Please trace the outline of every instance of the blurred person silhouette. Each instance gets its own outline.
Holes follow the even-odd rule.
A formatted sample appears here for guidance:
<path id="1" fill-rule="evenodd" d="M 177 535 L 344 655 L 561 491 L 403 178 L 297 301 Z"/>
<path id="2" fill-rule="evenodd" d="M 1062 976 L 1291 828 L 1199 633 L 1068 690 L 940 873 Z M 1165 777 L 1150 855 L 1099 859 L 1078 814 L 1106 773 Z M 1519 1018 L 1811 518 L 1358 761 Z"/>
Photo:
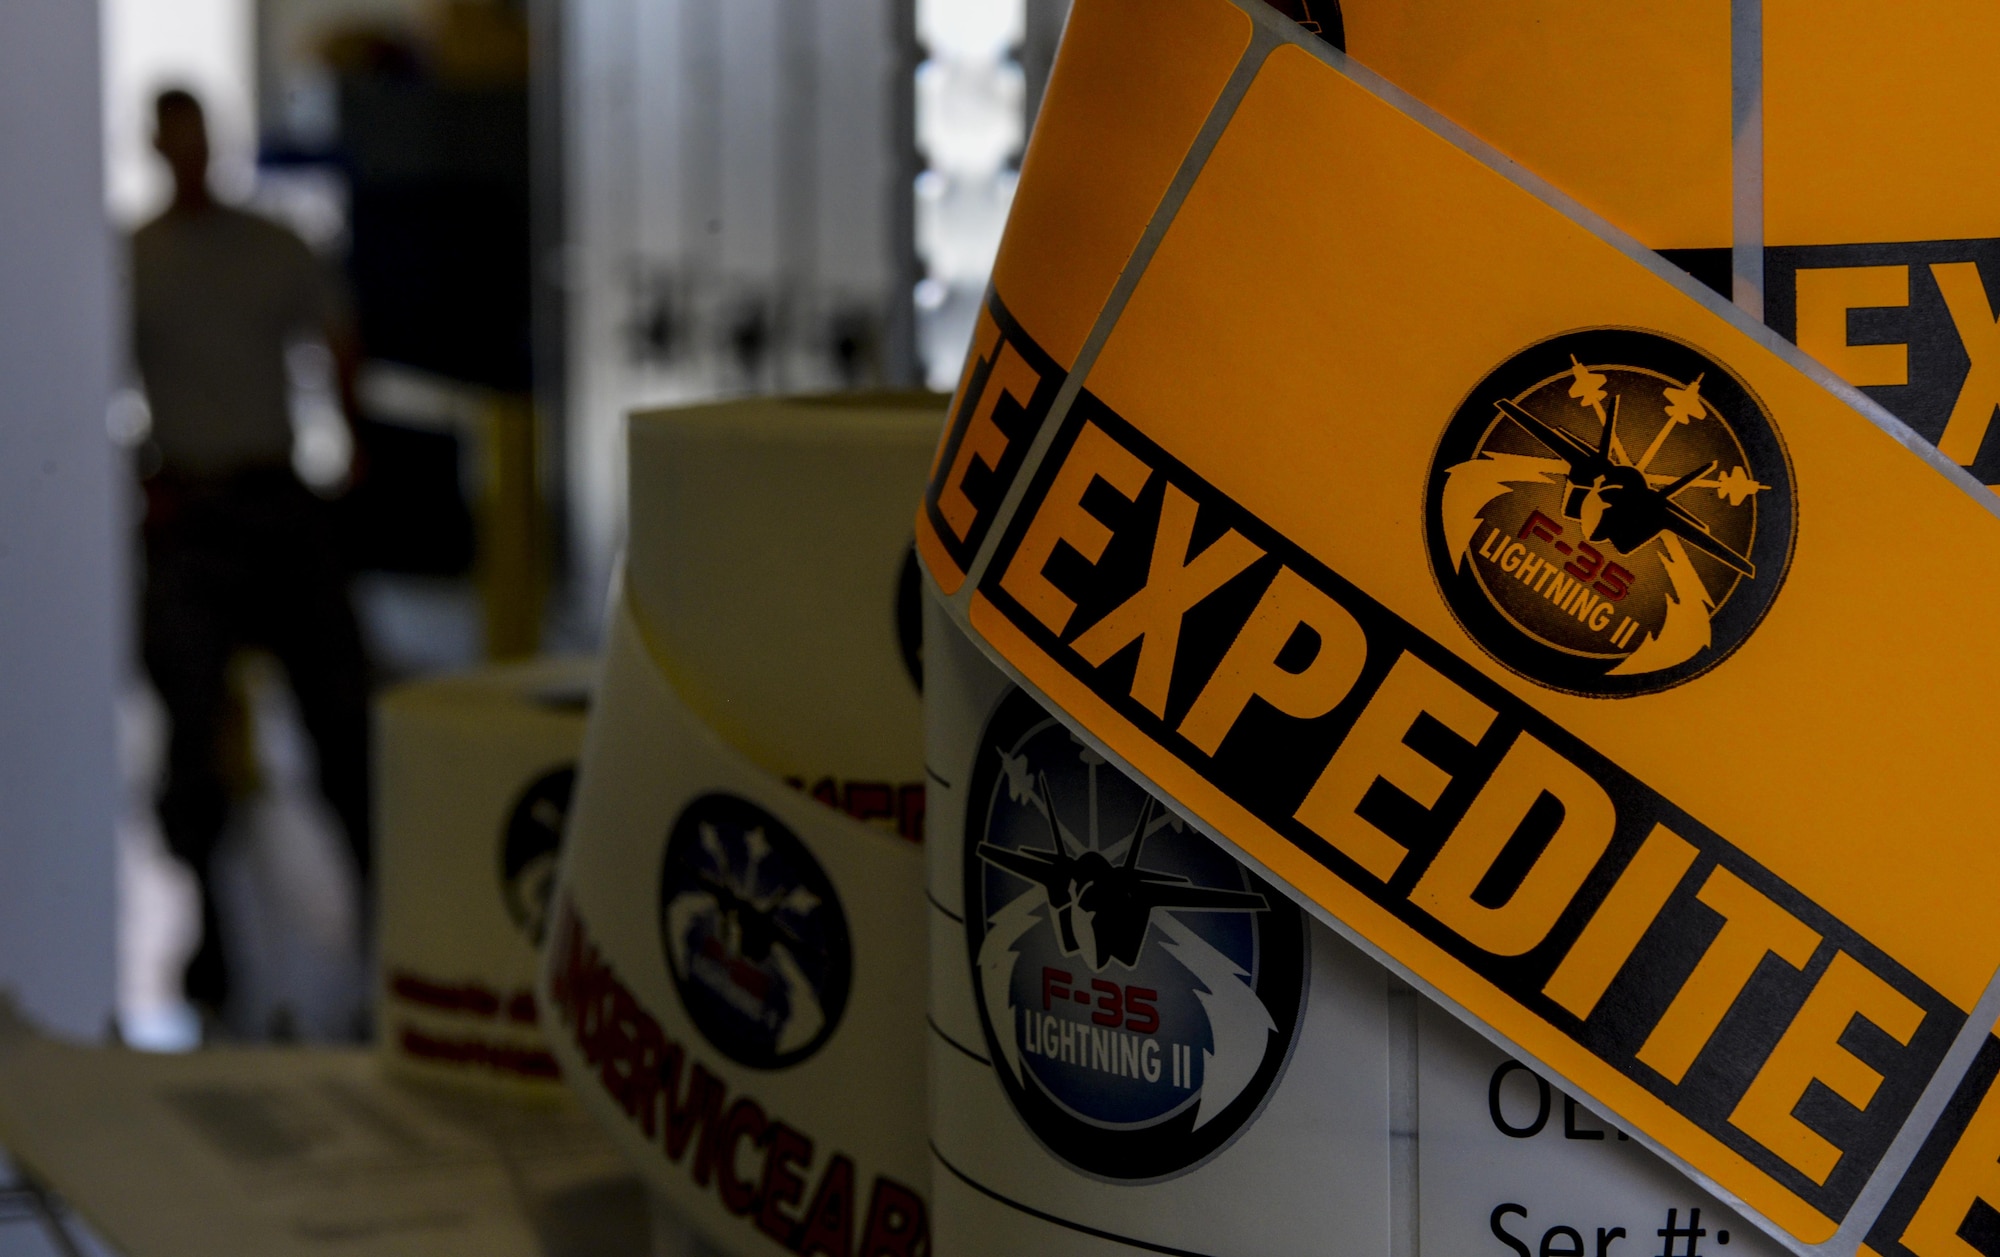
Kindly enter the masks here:
<path id="1" fill-rule="evenodd" d="M 209 142 L 203 107 L 192 94 L 176 88 L 156 98 L 154 146 L 172 172 L 173 200 L 131 238 L 133 352 L 150 407 L 158 467 L 145 480 L 142 656 L 170 720 L 167 770 L 157 809 L 168 846 L 201 883 L 202 937 L 183 979 L 185 993 L 211 1026 L 218 1022 L 231 986 L 210 863 L 231 807 L 225 760 L 229 660 L 240 647 L 263 646 L 281 663 L 317 756 L 319 786 L 346 832 L 365 893 L 370 856 L 367 666 L 328 507 L 293 472 L 287 348 L 321 336 L 334 352 L 343 410 L 353 420 L 353 343 L 336 286 L 301 238 L 276 223 L 216 201 L 208 182 Z"/>

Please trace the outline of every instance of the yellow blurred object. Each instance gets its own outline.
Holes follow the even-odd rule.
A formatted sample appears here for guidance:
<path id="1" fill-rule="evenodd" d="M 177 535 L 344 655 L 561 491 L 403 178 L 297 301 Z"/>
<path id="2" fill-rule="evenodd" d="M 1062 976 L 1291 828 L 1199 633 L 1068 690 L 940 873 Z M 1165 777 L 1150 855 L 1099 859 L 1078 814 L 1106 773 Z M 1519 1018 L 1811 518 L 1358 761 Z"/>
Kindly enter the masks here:
<path id="1" fill-rule="evenodd" d="M 498 394 L 487 401 L 481 435 L 483 473 L 478 512 L 478 577 L 484 614 L 486 656 L 495 661 L 532 657 L 540 645 L 542 616 L 547 589 L 546 527 L 539 482 L 539 445 L 536 416 L 526 396 Z"/>
<path id="2" fill-rule="evenodd" d="M 436 9 L 429 24 L 438 79 L 453 86 L 484 87 L 525 84 L 528 76 L 529 46 L 526 20 L 519 7 L 497 0 L 448 0 Z"/>

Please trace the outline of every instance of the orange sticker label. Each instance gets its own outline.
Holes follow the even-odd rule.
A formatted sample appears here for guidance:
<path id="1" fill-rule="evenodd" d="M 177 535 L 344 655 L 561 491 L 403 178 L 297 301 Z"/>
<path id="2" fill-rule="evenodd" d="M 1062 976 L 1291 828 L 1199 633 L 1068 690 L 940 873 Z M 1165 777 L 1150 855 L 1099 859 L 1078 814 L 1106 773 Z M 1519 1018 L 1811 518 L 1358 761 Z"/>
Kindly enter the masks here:
<path id="1" fill-rule="evenodd" d="M 1255 35 L 1138 256 L 1073 366 L 1057 369 L 996 290 L 920 522 L 931 572 L 956 619 L 1084 738 L 1351 938 L 1802 1248 L 1930 1257 L 1933 1230 L 1982 1253 L 1983 1126 L 1969 1118 L 1960 1160 L 1919 1151 L 1992 1024 L 2000 946 L 2000 850 L 1985 839 L 1984 748 L 2000 743 L 2000 692 L 1976 633 L 1999 601 L 2000 524 L 1990 499 L 1862 395 L 1638 245 L 1566 211 L 1490 150 L 1254 2 Z M 1864 264 L 1802 283 L 1793 335 L 1830 337 L 1834 310 L 1897 297 L 1896 277 Z M 1884 1204 L 1927 1174 L 1946 1201 L 1889 1236 Z M 1887 385 L 1898 363 L 1863 351 L 1847 365 Z M 1941 284 L 1972 285 L 1940 254 Z"/>

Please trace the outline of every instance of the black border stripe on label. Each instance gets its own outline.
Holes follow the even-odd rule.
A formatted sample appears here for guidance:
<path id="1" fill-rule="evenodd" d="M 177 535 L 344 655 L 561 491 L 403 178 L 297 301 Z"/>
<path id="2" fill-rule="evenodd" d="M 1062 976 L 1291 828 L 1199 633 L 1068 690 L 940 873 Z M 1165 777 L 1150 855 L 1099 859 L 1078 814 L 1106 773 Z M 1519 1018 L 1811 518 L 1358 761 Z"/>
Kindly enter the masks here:
<path id="1" fill-rule="evenodd" d="M 1154 1243 L 1122 1235 L 1068 1220 L 1013 1199 L 978 1182 L 954 1165 L 937 1147 L 934 1141 L 929 1145 L 934 1159 L 962 1183 L 983 1195 L 1014 1210 L 1048 1223 L 1124 1246 L 1175 1257 L 1213 1257 L 1213 1255 Z"/>
<path id="2" fill-rule="evenodd" d="M 925 896 L 931 907 L 955 923 L 964 925 L 964 917 L 946 906 L 927 890 Z"/>
<path id="3" fill-rule="evenodd" d="M 1829 1218 L 1844 1218 L 1964 1025 L 1966 1014 L 1896 961 L 1730 842 L 1309 555 L 1163 451 L 1086 390 L 1070 408 L 980 580 L 979 592 L 1035 646 L 1168 753 L 1318 862 L 1573 1041 L 1656 1096 Z M 1540 743 L 1601 787 L 1616 809 L 1615 834 L 1550 931 L 1525 954 L 1499 957 L 1476 946 L 1412 903 L 1410 891 L 1506 754 L 1524 737 Z M 1303 799 L 1399 659 L 1411 656 L 1494 713 L 1478 742 L 1466 742 L 1430 716 L 1417 717 L 1403 741 L 1451 779 L 1429 809 L 1379 779 L 1362 799 L 1358 815 L 1408 848 L 1409 856 L 1384 883 L 1293 817 Z M 1299 719 L 1253 697 L 1211 756 L 1178 732 L 1180 722 L 1282 568 L 1352 616 L 1366 639 L 1366 660 L 1350 692 L 1328 712 Z M 1907 1046 L 1865 1019 L 1852 1020 L 1837 1042 L 1884 1079 L 1861 1110 L 1816 1081 L 1807 1086 L 1791 1115 L 1841 1154 L 1821 1184 L 1731 1124 L 1731 1115 L 1815 986 L 1843 953 L 1922 1012 Z M 1185 614 L 1161 716 L 1133 697 L 1137 643 L 1092 666 L 1071 646 L 1075 639 L 1144 586 L 1168 484 L 1198 506 L 1188 553 L 1197 554 L 1233 529 L 1263 554 Z M 1722 869 L 1819 937 L 1800 968 L 1767 953 L 1678 1083 L 1637 1059 L 1638 1050 L 1723 928 L 1726 918 L 1700 898 L 1704 884 Z M 1692 846 L 1696 855 L 1588 1017 L 1580 1019 L 1543 994 L 1543 987 L 1657 824 Z M 1076 442 L 1087 426 L 1095 426 L 1146 469 L 1144 487 L 1130 500 L 1103 478 L 1091 480 L 1078 505 L 1110 535 L 1094 563 L 1066 542 L 1055 545 L 1040 573 L 1076 609 L 1054 633 L 1004 587 L 1011 563 Z M 1539 855 L 1533 809 L 1474 894 L 1503 904 Z M 1309 666 L 1319 639 L 1305 629 L 1279 654 L 1278 666 L 1297 672 Z M 1545 847 L 1555 823 L 1544 807 L 1538 837 Z M 1329 485 L 1327 510 L 1338 510 L 1338 485 Z"/>
<path id="4" fill-rule="evenodd" d="M 984 1067 L 991 1068 L 990 1059 L 963 1044 L 942 1029 L 934 1018 L 926 1018 L 931 1031 L 948 1045 L 967 1057 Z"/>
<path id="5" fill-rule="evenodd" d="M 1046 351 L 1030 338 L 990 287 L 982 304 L 966 370 L 966 384 L 942 442 L 933 476 L 924 493 L 922 507 L 942 549 L 966 573 L 992 528 L 1009 488 L 1020 472 L 1036 433 L 1041 429 L 1067 373 Z M 974 455 L 962 471 L 958 468 L 960 452 L 981 410 L 1005 444 L 990 463 L 984 453 Z M 963 496 L 973 512 L 962 538 L 942 501 L 947 490 Z M 1014 385 L 1033 383 L 1024 399 Z M 991 389 L 1000 390 L 989 404 L 986 394 Z M 996 371 L 1005 371 L 1006 378 L 995 381 Z"/>

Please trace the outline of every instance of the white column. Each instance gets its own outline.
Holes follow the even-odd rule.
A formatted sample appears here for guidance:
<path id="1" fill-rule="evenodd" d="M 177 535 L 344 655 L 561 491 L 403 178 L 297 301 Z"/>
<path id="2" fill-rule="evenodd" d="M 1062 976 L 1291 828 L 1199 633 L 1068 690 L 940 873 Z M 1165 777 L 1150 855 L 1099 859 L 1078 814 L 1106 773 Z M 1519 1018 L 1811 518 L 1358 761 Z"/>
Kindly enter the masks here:
<path id="1" fill-rule="evenodd" d="M 1026 79 L 1013 54 L 1023 43 L 1026 14 L 1024 0 L 917 0 L 917 34 L 928 58 L 918 69 L 916 85 L 916 141 L 927 166 L 916 182 L 915 235 L 926 273 L 917 286 L 917 347 L 928 386 L 947 392 L 956 385 L 1011 205 L 1025 132 Z"/>
<path id="2" fill-rule="evenodd" d="M 112 235 L 105 214 L 97 5 L 73 0 L 8 0 L 0 6 L 0 979 L 44 1025 L 76 1035 L 101 1036 L 113 1009 L 115 982 L 115 820 L 119 790 L 114 741 L 114 692 L 125 641 L 120 492 L 106 426 L 113 320 Z"/>

